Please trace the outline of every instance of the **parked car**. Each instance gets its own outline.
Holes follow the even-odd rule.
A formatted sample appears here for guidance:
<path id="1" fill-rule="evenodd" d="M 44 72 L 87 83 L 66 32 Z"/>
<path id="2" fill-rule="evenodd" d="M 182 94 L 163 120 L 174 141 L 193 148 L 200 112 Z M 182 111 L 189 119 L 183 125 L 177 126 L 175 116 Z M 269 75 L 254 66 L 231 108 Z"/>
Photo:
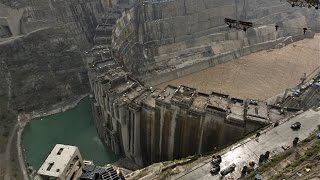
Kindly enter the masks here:
<path id="1" fill-rule="evenodd" d="M 293 96 L 297 97 L 301 95 L 301 91 L 298 89 L 299 90 L 294 90 L 293 92 Z"/>
<path id="2" fill-rule="evenodd" d="M 234 163 L 232 164 L 228 167 L 220 172 L 221 175 L 224 176 L 234 171 L 236 166 Z"/>
<path id="3" fill-rule="evenodd" d="M 219 173 L 220 169 L 220 165 L 216 165 L 218 166 L 214 166 L 210 169 L 210 173 L 213 175 L 215 175 Z"/>
<path id="4" fill-rule="evenodd" d="M 297 137 L 295 137 L 293 141 L 293 146 L 297 146 L 298 142 L 299 142 L 299 138 Z"/>
<path id="5" fill-rule="evenodd" d="M 317 82 L 313 84 L 315 85 L 313 86 L 320 87 L 320 82 Z"/>
<path id="6" fill-rule="evenodd" d="M 213 165 L 220 164 L 222 161 L 222 159 L 220 155 L 213 155 L 212 158 L 211 164 Z"/>
<path id="7" fill-rule="evenodd" d="M 301 125 L 301 123 L 300 122 L 296 122 L 291 125 L 291 129 L 296 130 L 300 129 Z"/>
<path id="8" fill-rule="evenodd" d="M 265 160 L 265 155 L 263 154 L 262 153 L 259 157 L 259 162 L 260 164 L 264 162 Z"/>
<path id="9" fill-rule="evenodd" d="M 243 168 L 241 172 L 242 176 L 245 176 L 246 175 L 248 171 L 248 167 L 246 165 L 244 166 L 243 167 Z"/>

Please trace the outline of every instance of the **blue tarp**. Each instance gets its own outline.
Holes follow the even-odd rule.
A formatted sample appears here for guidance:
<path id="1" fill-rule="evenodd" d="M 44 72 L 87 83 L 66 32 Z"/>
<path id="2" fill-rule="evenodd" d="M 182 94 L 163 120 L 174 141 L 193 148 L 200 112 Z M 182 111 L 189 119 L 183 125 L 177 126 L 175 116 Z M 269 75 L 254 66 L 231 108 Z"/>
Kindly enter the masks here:
<path id="1" fill-rule="evenodd" d="M 256 174 L 255 179 L 256 180 L 262 180 L 262 178 L 260 174 L 258 174 L 260 173 Z"/>

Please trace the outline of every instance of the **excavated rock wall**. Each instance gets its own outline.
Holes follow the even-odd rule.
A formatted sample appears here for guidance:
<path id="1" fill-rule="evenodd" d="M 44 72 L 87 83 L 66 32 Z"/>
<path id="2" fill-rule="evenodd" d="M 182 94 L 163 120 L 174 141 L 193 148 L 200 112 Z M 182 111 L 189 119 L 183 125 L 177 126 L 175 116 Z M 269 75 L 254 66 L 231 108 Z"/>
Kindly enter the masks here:
<path id="1" fill-rule="evenodd" d="M 51 27 L 63 26 L 66 31 L 74 37 L 74 41 L 80 45 L 88 45 L 88 42 L 92 42 L 95 29 L 97 25 L 97 19 L 101 19 L 105 15 L 107 15 L 111 5 L 105 1 L 97 0 L 84 1 L 78 0 L 57 1 L 27 0 L 18 1 L 21 6 L 17 8 L 4 5 L 0 3 L 0 13 L 0 38 L 1 36 L 1 28 L 2 22 L 1 18 L 4 17 L 7 22 L 8 26 L 11 31 L 12 36 L 23 34 L 26 34 L 39 29 Z M 13 0 L 9 0 L 9 2 L 14 2 Z"/>
<path id="2" fill-rule="evenodd" d="M 0 38 L 5 37 L 15 36 L 20 34 L 20 20 L 23 14 L 23 10 L 21 9 L 13 9 L 0 3 Z M 3 32 L 3 31 L 7 31 L 8 32 Z"/>
<path id="3" fill-rule="evenodd" d="M 320 14 L 318 10 L 312 9 L 292 8 L 288 3 L 275 0 L 268 1 L 264 0 L 258 2 L 253 0 L 239 1 L 230 0 L 218 1 L 175 0 L 173 1 L 161 1 L 154 3 L 151 1 L 138 4 L 132 9 L 128 11 L 118 20 L 113 37 L 113 47 L 120 62 L 121 62 L 141 80 L 145 82 L 149 85 L 153 85 L 204 69 L 219 63 L 234 59 L 247 54 L 266 49 L 272 48 L 289 36 L 298 37 L 293 39 L 301 39 L 303 34 L 302 27 L 308 27 L 314 30 L 318 28 Z M 255 26 L 246 32 L 231 30 L 227 28 L 223 21 L 225 17 L 236 19 L 255 22 Z M 314 32 L 308 31 L 306 37 L 312 37 Z M 275 31 L 275 23 L 280 26 L 279 30 Z M 201 69 L 196 67 L 201 65 Z"/>

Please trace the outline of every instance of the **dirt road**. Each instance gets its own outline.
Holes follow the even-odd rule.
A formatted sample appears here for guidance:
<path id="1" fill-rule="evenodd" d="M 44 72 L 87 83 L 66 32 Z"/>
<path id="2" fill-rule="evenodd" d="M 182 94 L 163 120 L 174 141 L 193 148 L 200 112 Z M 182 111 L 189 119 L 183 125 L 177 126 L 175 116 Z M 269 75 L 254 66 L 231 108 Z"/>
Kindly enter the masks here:
<path id="1" fill-rule="evenodd" d="M 281 49 L 275 49 L 271 51 L 264 51 L 245 56 L 239 59 L 215 66 L 202 71 L 179 78 L 156 86 L 158 88 L 163 88 L 169 84 L 178 86 L 183 85 L 196 88 L 201 91 L 206 92 L 214 91 L 229 94 L 235 97 L 265 100 L 284 91 L 289 87 L 292 87 L 299 83 L 300 79 L 303 75 L 303 73 L 310 73 L 315 69 L 320 66 L 320 34 L 317 34 L 314 39 L 306 39 L 289 45 Z"/>
<path id="2" fill-rule="evenodd" d="M 11 150 L 13 139 L 15 136 L 17 129 L 17 125 L 15 125 L 10 134 L 10 136 L 8 140 L 5 153 L 3 157 L 3 161 L 2 168 L 4 169 L 3 173 L 4 171 L 3 177 L 4 175 L 4 180 L 10 180 L 11 174 L 10 158 L 11 156 Z"/>

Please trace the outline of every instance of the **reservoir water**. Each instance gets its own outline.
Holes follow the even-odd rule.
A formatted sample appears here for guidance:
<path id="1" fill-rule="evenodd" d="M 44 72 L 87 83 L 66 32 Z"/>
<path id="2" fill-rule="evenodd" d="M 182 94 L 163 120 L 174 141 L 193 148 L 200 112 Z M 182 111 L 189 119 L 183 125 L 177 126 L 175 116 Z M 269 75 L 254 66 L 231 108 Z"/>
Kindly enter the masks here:
<path id="1" fill-rule="evenodd" d="M 54 146 L 59 143 L 64 144 L 73 145 L 78 147 L 84 160 L 92 160 L 97 165 L 105 165 L 116 161 L 119 157 L 114 154 L 109 148 L 103 145 L 99 138 L 93 123 L 89 97 L 86 97 L 80 102 L 78 106 L 68 111 L 45 117 L 33 119 L 25 128 L 22 137 L 22 143 L 25 150 L 24 154 L 28 165 L 33 167 L 35 171 L 38 170 Z"/>

